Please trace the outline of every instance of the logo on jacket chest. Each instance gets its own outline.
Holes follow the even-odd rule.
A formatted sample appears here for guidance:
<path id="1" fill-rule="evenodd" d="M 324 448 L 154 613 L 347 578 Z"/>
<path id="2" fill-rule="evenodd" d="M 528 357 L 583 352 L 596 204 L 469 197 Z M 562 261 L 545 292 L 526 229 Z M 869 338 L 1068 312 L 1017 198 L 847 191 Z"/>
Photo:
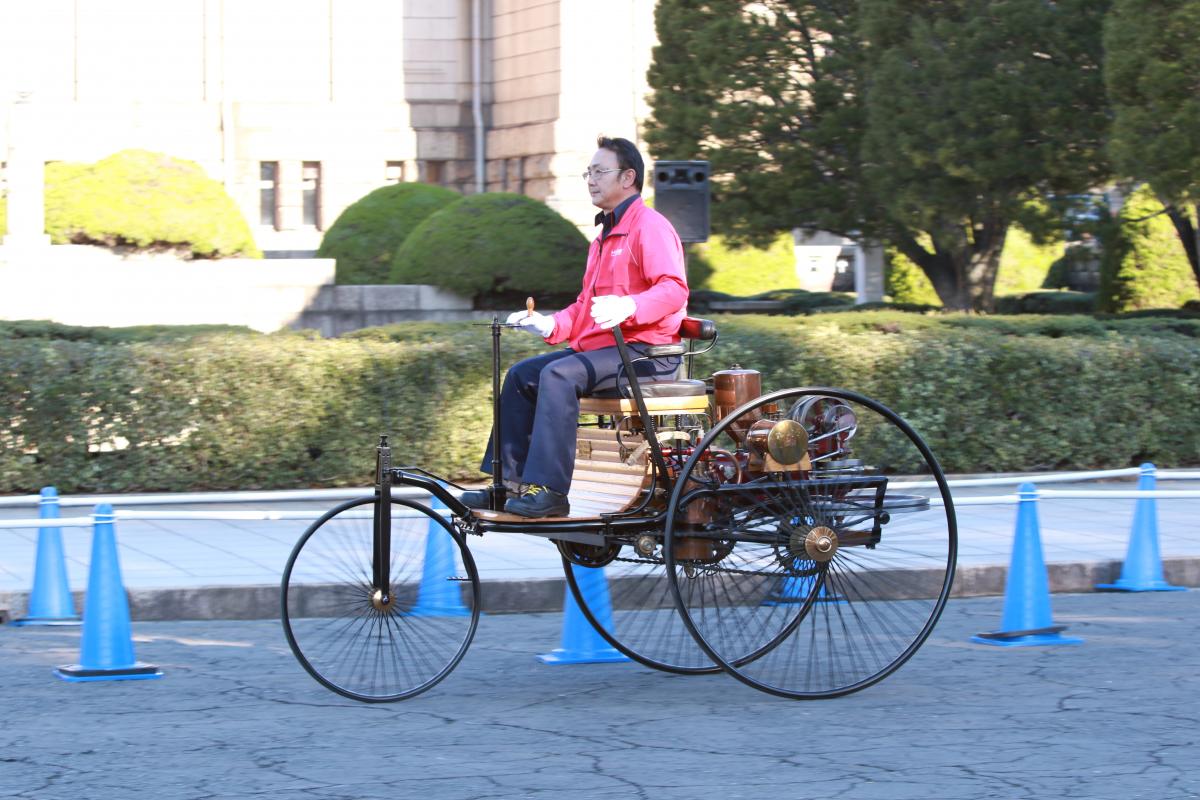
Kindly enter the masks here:
<path id="1" fill-rule="evenodd" d="M 623 248 L 617 248 L 612 250 L 610 254 L 613 258 L 623 253 Z"/>

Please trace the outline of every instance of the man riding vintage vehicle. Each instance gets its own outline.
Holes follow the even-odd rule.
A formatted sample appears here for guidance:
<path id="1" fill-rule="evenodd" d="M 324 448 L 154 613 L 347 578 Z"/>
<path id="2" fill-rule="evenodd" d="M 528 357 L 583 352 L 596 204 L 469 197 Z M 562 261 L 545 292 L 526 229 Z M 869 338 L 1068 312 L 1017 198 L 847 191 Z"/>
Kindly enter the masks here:
<path id="1" fill-rule="evenodd" d="M 618 390 L 582 398 L 568 515 L 532 518 L 504 512 L 506 491 L 495 429 L 490 509 L 468 508 L 453 484 L 415 466 L 396 467 L 385 436 L 376 449 L 375 494 L 334 507 L 303 534 L 287 562 L 282 583 L 282 618 L 289 645 L 304 668 L 323 685 L 347 697 L 372 703 L 405 699 L 432 687 L 452 671 L 468 648 L 480 615 L 480 580 L 467 541 L 494 532 L 519 533 L 551 539 L 561 553 L 566 581 L 583 614 L 614 648 L 644 665 L 673 673 L 698 674 L 725 671 L 754 688 L 793 699 L 833 697 L 865 688 L 889 675 L 913 655 L 932 631 L 950 592 L 956 557 L 956 522 L 946 480 L 929 448 L 906 422 L 875 400 L 842 389 L 803 387 L 762 393 L 759 372 L 735 366 L 698 379 L 639 380 L 635 354 L 616 326 L 614 333 L 623 366 Z M 683 343 L 652 346 L 640 358 L 683 355 L 691 374 L 691 357 L 714 347 L 718 335 L 713 322 L 687 316 L 679 328 Z M 494 426 L 500 414 L 500 336 L 517 325 L 492 320 Z M 421 502 L 391 495 L 394 486 L 424 489 L 432 500 Z M 454 602 L 433 602 L 449 585 Z"/>

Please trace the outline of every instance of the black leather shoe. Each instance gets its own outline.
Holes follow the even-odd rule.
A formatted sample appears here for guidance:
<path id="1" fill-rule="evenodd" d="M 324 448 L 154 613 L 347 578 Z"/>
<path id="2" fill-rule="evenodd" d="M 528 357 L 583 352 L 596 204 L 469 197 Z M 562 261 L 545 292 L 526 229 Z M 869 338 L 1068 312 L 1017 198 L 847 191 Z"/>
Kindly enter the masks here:
<path id="1" fill-rule="evenodd" d="M 490 509 L 490 498 L 491 494 L 488 489 L 483 489 L 479 490 L 471 490 L 463 492 L 460 497 L 460 501 L 469 508 L 480 510 L 486 510 Z"/>
<path id="2" fill-rule="evenodd" d="M 569 503 L 567 495 L 542 486 L 529 485 L 521 496 L 510 499 L 506 502 L 505 511 L 511 513 L 530 518 L 538 518 L 556 516 L 567 516 L 569 512 Z"/>

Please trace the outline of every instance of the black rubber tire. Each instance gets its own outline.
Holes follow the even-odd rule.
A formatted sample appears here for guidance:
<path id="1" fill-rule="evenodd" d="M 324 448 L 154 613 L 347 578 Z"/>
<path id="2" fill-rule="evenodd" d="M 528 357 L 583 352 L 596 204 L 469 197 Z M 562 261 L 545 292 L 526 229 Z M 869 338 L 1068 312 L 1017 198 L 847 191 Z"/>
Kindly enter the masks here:
<path id="1" fill-rule="evenodd" d="M 680 617 L 705 653 L 730 674 L 756 689 L 797 700 L 834 697 L 863 689 L 890 675 L 912 656 L 930 634 L 945 605 L 952 586 L 957 550 L 956 520 L 943 472 L 924 441 L 895 413 L 865 396 L 834 388 L 798 388 L 775 392 L 755 399 L 725 416 L 699 443 L 683 467 L 670 498 L 664 538 L 667 577 Z M 857 421 L 853 453 L 866 459 L 866 475 L 888 477 L 879 507 L 874 504 L 875 491 L 846 490 L 855 481 L 827 468 L 804 481 L 783 472 L 766 474 L 759 486 L 714 478 L 713 452 L 728 452 L 738 441 L 730 435 L 764 414 L 764 407 L 773 404 L 781 418 L 814 395 L 852 410 Z M 734 543 L 731 551 L 717 564 L 677 557 L 677 541 L 698 536 Z M 709 495 L 707 507 L 715 511 L 702 530 L 686 522 L 686 504 L 706 501 L 696 490 L 726 485 L 725 495 Z M 834 531 L 836 547 L 822 562 L 803 546 L 808 533 L 818 537 L 825 530 Z M 886 476 L 897 471 L 918 477 L 931 493 L 928 503 L 912 493 L 911 483 Z M 878 520 L 881 533 L 877 543 L 864 534 Z M 699 577 L 707 578 L 716 588 L 697 587 Z"/>
<path id="2" fill-rule="evenodd" d="M 301 535 L 288 560 L 282 577 L 281 614 L 287 643 L 304 669 L 321 684 L 342 696 L 364 702 L 394 702 L 421 694 L 445 678 L 461 660 L 474 636 L 480 612 L 480 583 L 475 563 L 462 537 L 439 513 L 415 502 L 393 498 L 390 569 L 393 604 L 383 611 L 371 604 L 374 498 L 367 497 L 343 503 L 322 516 Z M 438 559 L 427 577 L 423 573 L 429 535 L 448 537 L 452 547 L 436 542 L 432 551 Z M 441 583 L 443 579 L 470 584 L 466 597 Z"/>

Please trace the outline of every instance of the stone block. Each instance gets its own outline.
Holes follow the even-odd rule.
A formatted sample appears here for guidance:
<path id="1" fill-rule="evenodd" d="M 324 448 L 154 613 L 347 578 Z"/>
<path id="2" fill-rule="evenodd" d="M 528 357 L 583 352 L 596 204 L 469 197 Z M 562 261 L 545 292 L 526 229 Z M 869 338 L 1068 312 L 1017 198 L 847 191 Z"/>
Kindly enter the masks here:
<path id="1" fill-rule="evenodd" d="M 420 285 L 413 287 L 405 287 L 418 289 L 418 308 L 436 310 L 470 310 L 473 306 L 472 299 L 429 285 Z"/>
<path id="2" fill-rule="evenodd" d="M 367 313 L 382 311 L 411 310 L 421 308 L 420 287 L 413 285 L 371 285 L 362 287 L 362 297 L 361 308 Z"/>

